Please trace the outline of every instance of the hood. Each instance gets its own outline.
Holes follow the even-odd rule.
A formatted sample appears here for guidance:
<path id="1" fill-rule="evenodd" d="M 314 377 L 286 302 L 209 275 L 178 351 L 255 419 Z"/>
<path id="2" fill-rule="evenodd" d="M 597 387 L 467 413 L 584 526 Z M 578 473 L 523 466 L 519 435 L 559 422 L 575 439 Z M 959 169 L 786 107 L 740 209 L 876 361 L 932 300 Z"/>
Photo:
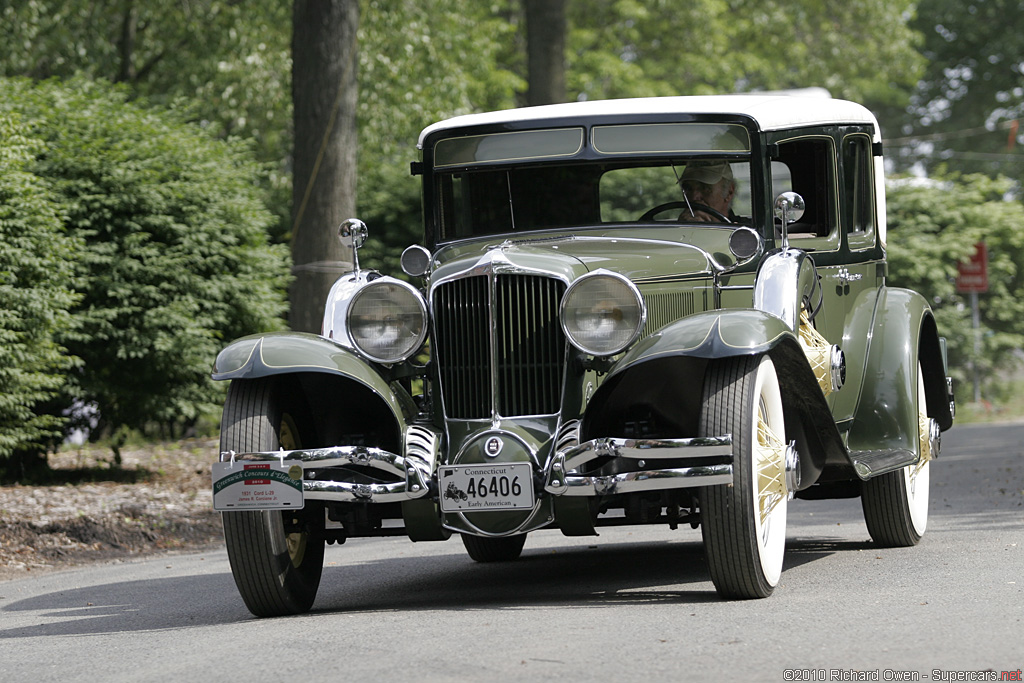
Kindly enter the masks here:
<path id="1" fill-rule="evenodd" d="M 603 268 L 623 275 L 634 281 L 691 275 L 707 275 L 713 272 L 708 253 L 721 263 L 730 263 L 733 259 L 728 253 L 727 242 L 730 230 L 698 229 L 685 232 L 699 232 L 701 247 L 693 243 L 699 240 L 678 240 L 633 236 L 625 232 L 602 234 L 540 236 L 449 245 L 440 249 L 434 256 L 437 266 L 431 277 L 435 283 L 452 277 L 469 275 L 476 269 L 482 274 L 492 270 L 552 275 L 570 282 L 588 272 Z"/>

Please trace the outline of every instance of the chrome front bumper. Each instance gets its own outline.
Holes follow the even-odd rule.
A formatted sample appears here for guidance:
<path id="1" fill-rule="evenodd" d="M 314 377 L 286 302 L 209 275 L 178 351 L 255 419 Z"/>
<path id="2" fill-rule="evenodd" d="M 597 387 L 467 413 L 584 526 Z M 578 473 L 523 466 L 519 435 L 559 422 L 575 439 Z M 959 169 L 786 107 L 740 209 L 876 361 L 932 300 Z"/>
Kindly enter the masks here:
<path id="1" fill-rule="evenodd" d="M 352 502 L 356 501 L 382 503 L 416 499 L 427 495 L 432 472 L 431 463 L 416 457 L 404 457 L 380 449 L 348 446 L 339 446 L 326 448 L 270 452 L 238 453 L 227 451 L 220 454 L 220 462 L 280 461 L 285 462 L 297 462 L 304 470 L 303 493 L 305 500 L 318 500 Z M 396 482 L 370 484 L 314 479 L 310 470 L 317 470 L 345 465 L 353 465 L 373 468 L 400 478 Z"/>
<path id="2" fill-rule="evenodd" d="M 307 500 L 386 503 L 417 499 L 426 496 L 429 491 L 429 484 L 436 468 L 442 435 L 428 428 L 416 425 L 406 427 L 404 439 L 406 455 L 402 456 L 377 448 L 350 446 L 244 453 L 224 452 L 220 454 L 220 462 L 241 461 L 272 461 L 295 462 L 303 468 L 303 497 Z M 346 465 L 361 466 L 379 470 L 399 480 L 393 482 L 367 484 L 316 478 L 311 471 Z"/>
<path id="3" fill-rule="evenodd" d="M 667 460 L 732 459 L 732 435 L 723 436 L 674 439 L 650 439 L 600 438 L 557 451 L 545 470 L 544 490 L 553 495 L 578 496 L 593 496 L 727 484 L 733 481 L 732 462 L 712 464 L 695 463 L 685 467 L 661 469 L 645 469 L 648 464 Z M 589 476 L 576 473 L 578 468 L 596 459 L 608 456 L 635 460 L 639 470 L 603 476 Z"/>
<path id="4" fill-rule="evenodd" d="M 732 436 L 674 439 L 647 439 L 601 438 L 559 449 L 544 467 L 542 474 L 544 491 L 553 496 L 594 496 L 728 484 L 733 480 L 732 453 Z M 384 503 L 418 499 L 427 495 L 437 466 L 440 436 L 426 429 L 413 427 L 406 434 L 407 454 L 402 456 L 381 449 L 351 446 L 244 453 L 228 451 L 220 453 L 221 462 L 261 462 L 276 461 L 297 463 L 304 469 L 303 492 L 305 500 Z M 367 484 L 316 478 L 313 470 L 324 471 L 322 476 L 330 476 L 329 468 L 347 465 L 361 466 L 379 470 L 397 479 L 393 482 Z M 578 468 L 603 457 L 624 458 L 636 461 L 637 470 L 612 475 L 598 476 L 578 474 Z M 685 467 L 647 468 L 668 460 L 694 461 Z M 698 462 L 710 459 L 721 461 L 713 464 Z"/>

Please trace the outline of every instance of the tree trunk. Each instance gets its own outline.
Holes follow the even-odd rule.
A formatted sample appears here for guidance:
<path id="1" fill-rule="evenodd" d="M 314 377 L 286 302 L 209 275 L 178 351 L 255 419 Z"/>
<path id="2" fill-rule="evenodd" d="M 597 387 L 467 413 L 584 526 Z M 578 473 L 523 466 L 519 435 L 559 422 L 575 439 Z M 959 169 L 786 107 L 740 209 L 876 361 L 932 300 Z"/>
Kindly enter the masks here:
<path id="1" fill-rule="evenodd" d="M 129 83 L 134 81 L 136 75 L 133 63 L 137 31 L 138 12 L 133 2 L 127 2 L 122 19 L 121 34 L 118 44 L 118 49 L 120 58 L 118 73 L 116 81 Z"/>
<path id="2" fill-rule="evenodd" d="M 292 86 L 294 113 L 293 226 L 291 245 L 295 277 L 290 294 L 290 325 L 293 330 L 320 333 L 325 300 L 331 286 L 340 274 L 351 268 L 352 254 L 338 242 L 337 229 L 341 222 L 355 215 L 357 130 L 356 121 L 357 87 L 357 31 L 359 19 L 358 0 L 295 0 L 293 5 Z"/>
<path id="3" fill-rule="evenodd" d="M 528 81 L 527 106 L 565 102 L 566 97 L 565 60 L 565 48 L 567 27 L 566 14 L 566 0 L 523 0 L 526 22 L 528 67 Z"/>

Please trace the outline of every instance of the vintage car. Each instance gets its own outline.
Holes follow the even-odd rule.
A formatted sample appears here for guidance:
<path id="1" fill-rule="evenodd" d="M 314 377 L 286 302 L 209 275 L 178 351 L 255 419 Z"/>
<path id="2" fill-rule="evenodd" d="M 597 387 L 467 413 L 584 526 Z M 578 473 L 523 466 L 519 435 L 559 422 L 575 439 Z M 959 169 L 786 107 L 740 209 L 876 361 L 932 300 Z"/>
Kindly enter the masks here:
<path id="1" fill-rule="evenodd" d="M 422 179 L 424 239 L 401 256 L 406 280 L 359 268 L 337 279 L 326 303 L 322 333 L 269 333 L 233 341 L 216 359 L 214 379 L 231 381 L 223 415 L 220 462 L 213 466 L 215 508 L 221 510 L 232 572 L 246 607 L 261 617 L 309 610 L 321 578 L 325 543 L 399 534 L 415 541 L 443 541 L 458 533 L 470 557 L 479 562 L 515 560 L 532 531 L 592 536 L 604 525 L 700 526 L 711 580 L 723 598 L 766 598 L 781 579 L 789 501 L 860 496 L 869 535 L 881 546 L 914 546 L 927 527 L 930 465 L 954 416 L 944 346 L 928 303 L 916 292 L 887 286 L 885 193 L 879 126 L 869 110 L 848 101 L 770 96 L 721 96 L 582 102 L 463 116 L 436 123 L 422 131 L 412 172 Z M 340 225 L 340 240 L 357 251 L 369 231 L 354 218 Z"/>

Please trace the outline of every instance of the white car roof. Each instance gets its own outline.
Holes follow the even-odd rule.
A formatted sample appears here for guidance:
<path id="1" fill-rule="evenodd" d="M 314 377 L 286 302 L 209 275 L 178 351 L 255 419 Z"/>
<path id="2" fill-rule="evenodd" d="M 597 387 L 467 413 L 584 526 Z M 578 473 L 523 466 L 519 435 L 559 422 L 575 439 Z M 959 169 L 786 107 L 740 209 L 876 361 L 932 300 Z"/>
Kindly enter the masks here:
<path id="1" fill-rule="evenodd" d="M 762 131 L 769 131 L 802 126 L 836 124 L 873 124 L 875 131 L 875 140 L 881 140 L 876 119 L 871 112 L 860 104 L 838 99 L 784 95 L 720 95 L 716 96 L 689 96 L 627 99 L 578 102 L 530 107 L 459 116 L 432 124 L 421 132 L 417 145 L 421 150 L 427 136 L 438 131 L 472 126 L 559 119 L 574 120 L 595 116 L 687 113 L 700 114 L 733 114 L 746 115 L 754 119 Z"/>

